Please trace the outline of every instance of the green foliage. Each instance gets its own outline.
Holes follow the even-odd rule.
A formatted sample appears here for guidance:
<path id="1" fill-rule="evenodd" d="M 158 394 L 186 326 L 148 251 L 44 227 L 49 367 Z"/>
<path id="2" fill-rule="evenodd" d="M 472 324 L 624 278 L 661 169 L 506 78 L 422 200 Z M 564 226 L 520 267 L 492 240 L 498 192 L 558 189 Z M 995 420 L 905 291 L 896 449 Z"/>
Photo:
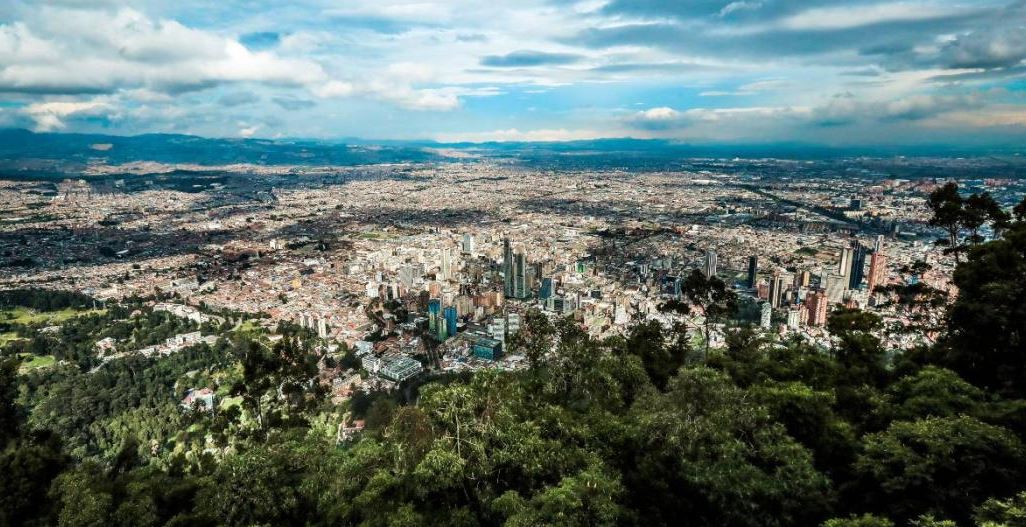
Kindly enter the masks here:
<path id="1" fill-rule="evenodd" d="M 966 263 L 958 267 L 954 274 L 954 282 L 960 291 L 948 314 L 948 334 L 940 350 L 942 362 L 970 382 L 1010 397 L 1026 398 L 1026 302 L 1026 290 L 1021 283 L 1026 273 L 1026 223 L 1016 223 L 1005 235 L 1003 239 L 988 243 L 972 250 Z"/>
<path id="2" fill-rule="evenodd" d="M 1026 527 L 1026 492 L 1020 492 L 1013 497 L 1006 499 L 990 498 L 976 510 L 975 519 L 979 527 Z"/>
<path id="3" fill-rule="evenodd" d="M 864 514 L 860 516 L 853 515 L 848 518 L 837 518 L 828 520 L 823 523 L 823 527 L 894 527 L 894 523 L 889 519 L 869 514 Z"/>
<path id="4" fill-rule="evenodd" d="M 910 519 L 922 513 L 932 513 L 962 521 L 968 520 L 975 505 L 990 496 L 999 495 L 1021 483 L 1026 473 L 1026 454 L 1021 441 L 1008 430 L 983 423 L 969 416 L 937 418 L 932 417 L 911 421 L 896 421 L 887 430 L 867 436 L 864 441 L 864 449 L 855 462 L 855 468 L 868 502 L 879 507 L 889 507 L 895 517 Z"/>

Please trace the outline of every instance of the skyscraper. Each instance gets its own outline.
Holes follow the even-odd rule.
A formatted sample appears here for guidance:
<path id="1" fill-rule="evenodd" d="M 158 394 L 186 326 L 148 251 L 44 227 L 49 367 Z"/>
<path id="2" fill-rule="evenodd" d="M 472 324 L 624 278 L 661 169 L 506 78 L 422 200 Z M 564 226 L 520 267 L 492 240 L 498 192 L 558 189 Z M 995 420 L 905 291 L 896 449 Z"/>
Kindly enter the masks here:
<path id="1" fill-rule="evenodd" d="M 755 288 L 756 284 L 757 275 L 758 269 L 758 257 L 755 255 L 751 255 L 748 260 L 747 287 L 750 288 Z"/>
<path id="2" fill-rule="evenodd" d="M 511 242 L 507 237 L 503 243 L 503 259 L 502 270 L 504 278 L 504 296 L 508 298 L 514 298 L 514 292 L 513 263 L 514 256 Z"/>
<path id="3" fill-rule="evenodd" d="M 442 280 L 448 280 L 452 279 L 452 264 L 451 249 L 447 247 L 441 250 L 440 261 L 440 272 L 441 276 L 439 278 Z"/>
<path id="4" fill-rule="evenodd" d="M 831 303 L 839 303 L 843 301 L 844 295 L 849 278 L 840 274 L 829 274 L 822 277 L 822 286 L 825 290 L 826 299 Z"/>
<path id="5" fill-rule="evenodd" d="M 806 307 L 808 308 L 809 324 L 815 326 L 821 326 L 826 323 L 827 309 L 829 302 L 826 295 L 823 291 L 816 291 L 806 296 Z"/>
<path id="6" fill-rule="evenodd" d="M 837 271 L 837 274 L 843 277 L 843 288 L 847 290 L 851 277 L 851 272 L 853 260 L 852 249 L 850 248 L 843 248 L 840 254 L 840 258 Z"/>
<path id="7" fill-rule="evenodd" d="M 441 316 L 441 299 L 434 298 L 429 300 L 428 305 L 428 309 L 429 331 L 432 333 L 437 333 L 442 324 L 440 320 Z"/>
<path id="8" fill-rule="evenodd" d="M 449 306 L 444 309 L 444 318 L 447 337 L 455 336 L 457 332 L 457 319 L 458 315 L 457 310 L 454 306 Z"/>
<path id="9" fill-rule="evenodd" d="M 868 280 L 868 289 L 871 294 L 876 287 L 883 284 L 886 279 L 886 255 L 878 251 L 872 254 L 870 258 L 870 266 Z"/>
<path id="10" fill-rule="evenodd" d="M 465 233 L 463 237 L 462 250 L 463 254 L 469 255 L 473 255 L 475 251 L 475 239 L 472 233 Z"/>
<path id="11" fill-rule="evenodd" d="M 783 299 L 783 293 L 786 286 L 785 275 L 779 271 L 776 271 L 770 281 L 769 299 L 769 303 L 772 307 L 776 308 L 781 306 Z"/>
<path id="12" fill-rule="evenodd" d="M 514 255 L 512 269 L 513 281 L 512 285 L 514 298 L 523 299 L 528 298 L 529 294 L 527 271 L 527 262 L 525 254 L 521 251 Z"/>
<path id="13" fill-rule="evenodd" d="M 857 289 L 861 284 L 864 278 L 867 249 L 859 241 L 854 241 L 852 247 L 852 260 L 851 269 L 848 286 L 851 289 Z"/>
<path id="14" fill-rule="evenodd" d="M 552 277 L 546 277 L 542 279 L 541 284 L 539 296 L 540 300 L 545 300 L 553 295 L 553 288 L 554 286 Z"/>
<path id="15" fill-rule="evenodd" d="M 707 279 L 717 275 L 717 253 L 713 250 L 707 250 L 705 256 L 704 273 Z"/>

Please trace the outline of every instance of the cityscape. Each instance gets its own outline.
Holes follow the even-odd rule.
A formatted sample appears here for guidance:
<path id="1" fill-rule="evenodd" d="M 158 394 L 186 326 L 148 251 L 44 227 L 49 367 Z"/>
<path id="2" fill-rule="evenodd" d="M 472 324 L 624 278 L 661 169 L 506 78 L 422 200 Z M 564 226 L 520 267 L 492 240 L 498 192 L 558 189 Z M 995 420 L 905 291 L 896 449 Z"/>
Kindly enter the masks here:
<path id="1" fill-rule="evenodd" d="M 631 525 L 888 527 L 1019 526 L 1026 517 L 1026 107 L 1026 5 L 1021 2 L 695 2 L 690 5 L 629 0 L 507 3 L 206 3 L 56 2 L 42 6 L 18 0 L 0 10 L 0 525 L 504 525 Z"/>

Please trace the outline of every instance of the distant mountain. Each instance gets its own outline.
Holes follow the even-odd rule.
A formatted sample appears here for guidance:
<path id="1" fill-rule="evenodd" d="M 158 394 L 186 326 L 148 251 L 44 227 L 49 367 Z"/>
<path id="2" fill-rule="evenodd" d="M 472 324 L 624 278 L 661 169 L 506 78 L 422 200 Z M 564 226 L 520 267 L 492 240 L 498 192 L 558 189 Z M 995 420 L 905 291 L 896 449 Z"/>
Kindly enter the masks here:
<path id="1" fill-rule="evenodd" d="M 118 136 L 94 134 L 35 133 L 19 129 L 0 130 L 0 158 L 8 161 L 34 159 L 59 161 L 69 163 L 99 160 L 112 164 L 118 164 L 135 161 L 152 161 L 164 163 L 193 163 L 215 165 L 246 163 L 273 165 L 349 165 L 402 162 L 421 162 L 437 159 L 438 155 L 416 146 L 391 145 L 387 146 L 334 144 L 314 141 L 305 141 L 250 139 L 220 139 L 171 134 L 149 134 L 134 136 Z"/>
<path id="2" fill-rule="evenodd" d="M 1002 156 L 1014 160 L 1017 166 L 1022 158 L 1022 147 L 985 150 L 947 146 L 878 146 L 838 147 L 799 143 L 731 144 L 722 143 L 694 144 L 669 140 L 617 138 L 560 142 L 532 142 L 440 143 L 426 140 L 418 141 L 347 139 L 333 141 L 302 139 L 231 139 L 172 134 L 149 134 L 134 136 L 90 134 L 38 133 L 20 129 L 0 129 L 0 174 L 66 174 L 79 172 L 87 163 L 121 164 L 138 161 L 216 165 L 243 163 L 270 165 L 333 165 L 338 166 L 406 162 L 432 162 L 452 160 L 454 150 L 462 157 L 490 159 L 530 166 L 560 169 L 605 169 L 662 170 L 679 168 L 684 161 L 700 158 L 727 159 L 776 159 L 818 160 L 860 157 L 957 157 Z"/>

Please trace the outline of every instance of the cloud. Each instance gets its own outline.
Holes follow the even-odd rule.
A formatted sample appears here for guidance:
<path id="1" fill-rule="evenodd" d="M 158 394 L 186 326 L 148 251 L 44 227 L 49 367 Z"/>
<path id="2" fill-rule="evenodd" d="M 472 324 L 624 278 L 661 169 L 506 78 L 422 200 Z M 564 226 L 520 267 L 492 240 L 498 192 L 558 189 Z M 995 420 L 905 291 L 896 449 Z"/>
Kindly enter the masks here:
<path id="1" fill-rule="evenodd" d="M 46 132 L 65 128 L 65 119 L 74 116 L 78 117 L 103 115 L 112 108 L 107 102 L 101 101 L 75 102 L 56 101 L 55 102 L 35 103 L 24 108 L 24 113 L 35 122 L 35 130 L 39 132 Z"/>
<path id="2" fill-rule="evenodd" d="M 752 10 L 758 9 L 763 6 L 763 2 L 759 1 L 734 1 L 724 6 L 718 13 L 720 17 L 725 17 L 731 14 L 739 11 Z"/>
<path id="3" fill-rule="evenodd" d="M 1005 68 L 1015 66 L 1026 60 L 1026 20 L 1021 20 L 1020 25 L 993 31 L 979 31 L 960 36 L 947 43 L 940 52 L 941 61 L 948 67 L 963 69 L 982 69 Z"/>
<path id="4" fill-rule="evenodd" d="M 298 86 L 325 80 L 326 74 L 318 64 L 305 59 L 287 59 L 268 52 L 253 52 L 237 41 L 187 27 L 174 20 L 153 20 L 132 9 L 122 9 L 116 12 L 76 10 L 70 11 L 47 9 L 41 13 L 42 19 L 32 27 L 22 22 L 0 25 L 0 90 L 9 92 L 66 94 L 111 93 L 122 89 L 144 88 L 155 92 L 180 93 L 233 82 L 258 82 L 284 86 Z"/>
<path id="5" fill-rule="evenodd" d="M 609 137 L 608 132 L 604 133 L 600 131 L 590 130 L 546 129 L 528 130 L 522 131 L 515 128 L 510 129 L 476 132 L 435 134 L 434 138 L 438 141 L 447 143 L 462 142 L 482 143 L 487 142 L 561 142 L 579 140 L 595 139 L 605 137 Z"/>
<path id="6" fill-rule="evenodd" d="M 280 97 L 275 97 L 271 100 L 281 108 L 286 110 L 293 111 L 301 110 L 317 106 L 315 102 L 310 100 Z"/>
<path id="7" fill-rule="evenodd" d="M 228 107 L 232 107 L 259 102 L 260 98 L 252 92 L 244 91 L 239 91 L 225 94 L 218 99 L 219 103 Z"/>
<path id="8" fill-rule="evenodd" d="M 671 130 L 691 127 L 700 124 L 735 125 L 756 120 L 777 120 L 788 119 L 807 114 L 809 109 L 798 107 L 748 107 L 726 108 L 693 108 L 681 111 L 668 107 L 659 107 L 635 113 L 627 118 L 627 123 L 635 128 L 652 131 Z"/>
<path id="9" fill-rule="evenodd" d="M 502 55 L 492 55 L 486 56 L 481 59 L 480 64 L 484 66 L 505 68 L 512 67 L 531 67 L 553 65 L 563 65 L 576 63 L 583 59 L 582 55 L 570 53 L 556 53 L 528 50 L 521 50 Z"/>

